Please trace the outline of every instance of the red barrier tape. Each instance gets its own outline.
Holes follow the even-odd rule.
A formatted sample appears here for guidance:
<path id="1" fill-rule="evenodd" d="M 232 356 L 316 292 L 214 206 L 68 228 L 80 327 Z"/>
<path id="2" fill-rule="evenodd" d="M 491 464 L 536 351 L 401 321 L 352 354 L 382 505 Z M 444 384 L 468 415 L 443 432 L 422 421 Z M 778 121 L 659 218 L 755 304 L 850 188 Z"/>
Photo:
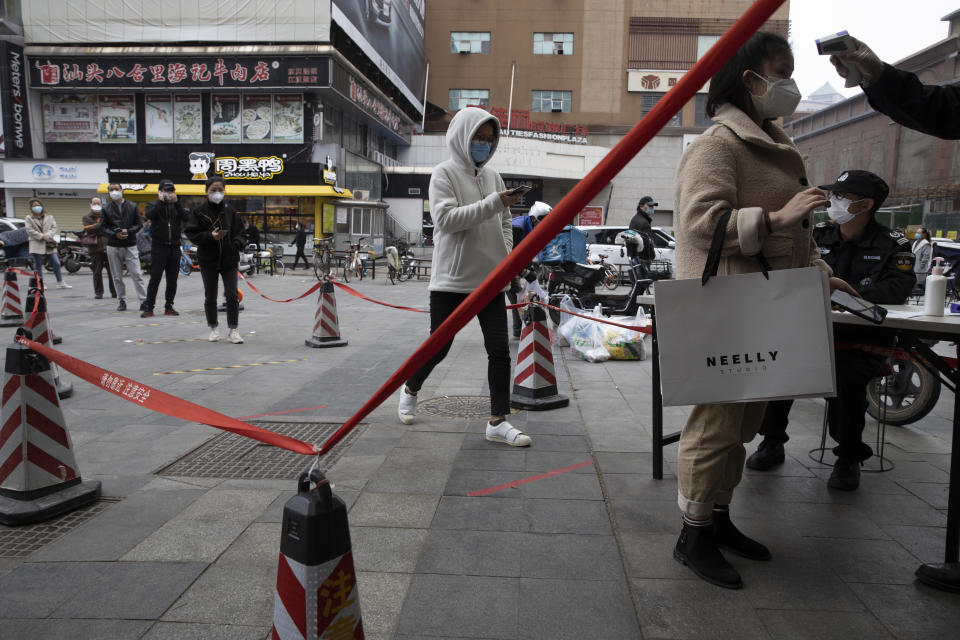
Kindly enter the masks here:
<path id="1" fill-rule="evenodd" d="M 652 326 L 639 326 L 627 325 L 600 318 L 593 316 L 581 314 L 540 302 L 531 302 L 522 304 L 533 304 L 550 309 L 603 324 L 606 324 L 642 333 L 652 334 Z"/>
<path id="2" fill-rule="evenodd" d="M 257 294 L 263 298 L 274 302 L 283 303 L 289 303 L 306 297 L 318 290 L 322 286 L 322 282 L 319 282 L 304 293 L 296 297 L 282 300 L 273 298 L 266 295 L 261 292 L 244 277 L 242 273 L 238 272 L 238 275 L 241 280 Z"/>
<path id="3" fill-rule="evenodd" d="M 15 340 L 82 379 L 139 406 L 180 419 L 198 422 L 304 455 L 317 455 L 316 446 L 290 437 L 268 431 L 171 395 L 107 370 L 82 361 L 18 335 Z"/>
<path id="4" fill-rule="evenodd" d="M 397 309 L 423 313 L 429 313 L 429 311 L 421 309 L 397 305 L 384 302 L 365 296 L 347 285 L 332 278 L 330 278 L 330 282 L 336 287 L 353 296 L 380 305 Z"/>
<path id="5" fill-rule="evenodd" d="M 777 9 L 784 0 L 757 0 L 653 108 L 560 202 L 481 284 L 428 338 L 355 414 L 342 425 L 320 448 L 321 454 L 329 450 L 373 410 L 381 404 L 480 311 L 551 240 L 566 226 L 593 197 L 620 172 L 623 168 L 695 94 Z"/>

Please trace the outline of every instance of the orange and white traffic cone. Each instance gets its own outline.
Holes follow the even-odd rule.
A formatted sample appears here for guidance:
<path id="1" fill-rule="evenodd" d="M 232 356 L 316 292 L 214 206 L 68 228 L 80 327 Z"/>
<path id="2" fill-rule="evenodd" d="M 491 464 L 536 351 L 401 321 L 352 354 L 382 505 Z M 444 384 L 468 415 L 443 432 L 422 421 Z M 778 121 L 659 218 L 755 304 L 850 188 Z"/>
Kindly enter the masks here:
<path id="1" fill-rule="evenodd" d="M 35 275 L 30 278 L 28 299 L 29 301 L 29 295 L 36 290 L 43 294 L 44 288 L 42 278 L 39 278 Z M 55 345 L 62 344 L 63 338 L 53 333 L 52 325 L 48 311 L 43 311 L 47 316 L 46 321 L 50 336 L 50 342 Z M 33 312 L 32 299 L 28 305 L 28 311 Z"/>
<path id="2" fill-rule="evenodd" d="M 315 324 L 312 337 L 304 341 L 306 345 L 315 348 L 339 347 L 347 345 L 347 341 L 340 337 L 336 303 L 333 284 L 328 280 L 324 280 L 319 293 L 315 315 Z"/>
<path id="3" fill-rule="evenodd" d="M 301 474 L 297 494 L 288 500 L 284 507 L 272 634 L 272 640 L 319 640 L 325 638 L 364 639 L 364 634 L 356 576 L 352 555 L 346 506 L 340 498 L 333 494 L 328 480 L 318 471 Z M 317 484 L 310 490 L 311 481 Z"/>
<path id="4" fill-rule="evenodd" d="M 542 307 L 535 305 L 529 305 L 523 315 L 525 323 L 522 331 L 518 351 L 513 390 L 511 396 L 511 407 L 530 410 L 546 410 L 568 406 L 569 398 L 558 393 L 549 331 L 546 320 L 546 313 Z"/>
<path id="5" fill-rule="evenodd" d="M 100 495 L 100 481 L 81 481 L 69 434 L 59 402 L 49 362 L 23 345 L 15 344 L 7 348 L 5 371 L 3 381 L 0 438 L 0 523 L 10 526 L 39 522 L 96 501 Z"/>
<path id="6" fill-rule="evenodd" d="M 55 343 L 52 332 L 49 327 L 49 318 L 46 309 L 46 300 L 39 288 L 30 291 L 27 298 L 27 308 L 31 313 L 23 325 L 25 329 L 29 329 L 34 336 L 35 341 L 45 346 L 51 346 L 51 343 Z M 62 381 L 56 364 L 50 362 L 50 366 L 58 395 L 61 400 L 70 397 L 73 391 L 73 385 Z M 39 300 L 35 301 L 35 296 L 39 296 Z M 36 306 L 36 313 L 32 311 Z"/>
<path id="7" fill-rule="evenodd" d="M 23 310 L 22 299 L 16 272 L 11 269 L 5 272 L 4 279 L 2 297 L 0 297 L 0 326 L 4 327 L 17 326 L 21 325 L 23 321 Z"/>

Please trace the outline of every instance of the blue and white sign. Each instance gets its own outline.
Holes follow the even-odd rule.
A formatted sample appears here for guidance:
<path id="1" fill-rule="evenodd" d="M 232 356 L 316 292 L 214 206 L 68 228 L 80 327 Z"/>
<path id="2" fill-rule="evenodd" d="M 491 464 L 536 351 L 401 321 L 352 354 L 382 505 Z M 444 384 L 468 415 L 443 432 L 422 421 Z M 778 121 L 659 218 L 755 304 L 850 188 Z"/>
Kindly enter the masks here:
<path id="1" fill-rule="evenodd" d="M 66 185 L 96 185 L 107 180 L 107 163 L 103 161 L 73 160 L 5 160 L 3 170 L 4 182 L 9 185 L 15 183 L 23 184 Z"/>

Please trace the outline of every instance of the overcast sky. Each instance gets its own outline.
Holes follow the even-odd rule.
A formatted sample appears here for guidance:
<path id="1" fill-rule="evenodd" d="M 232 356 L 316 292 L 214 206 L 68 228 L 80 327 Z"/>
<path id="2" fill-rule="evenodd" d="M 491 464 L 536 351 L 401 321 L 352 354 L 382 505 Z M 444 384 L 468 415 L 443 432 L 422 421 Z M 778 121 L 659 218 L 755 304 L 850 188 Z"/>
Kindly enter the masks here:
<path id="1" fill-rule="evenodd" d="M 790 7 L 791 33 L 790 38 L 795 58 L 794 77 L 803 96 L 807 96 L 828 81 L 843 95 L 850 96 L 860 92 L 859 86 L 847 90 L 826 56 L 818 56 L 815 41 L 819 37 L 844 30 L 865 43 L 884 61 L 892 63 L 947 37 L 948 24 L 940 19 L 960 8 L 960 0 L 791 0 Z"/>

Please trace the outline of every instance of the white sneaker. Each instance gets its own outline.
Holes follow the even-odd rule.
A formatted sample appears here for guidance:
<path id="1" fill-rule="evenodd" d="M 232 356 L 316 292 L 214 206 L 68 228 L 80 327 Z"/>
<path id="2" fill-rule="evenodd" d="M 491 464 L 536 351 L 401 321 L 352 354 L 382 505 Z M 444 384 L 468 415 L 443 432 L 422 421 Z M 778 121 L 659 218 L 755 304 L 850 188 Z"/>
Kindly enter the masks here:
<path id="1" fill-rule="evenodd" d="M 240 344 L 244 342 L 243 338 L 241 336 L 236 328 L 229 330 L 228 336 L 228 340 L 232 343 L 236 344 Z"/>
<path id="2" fill-rule="evenodd" d="M 207 341 L 214 342 L 220 341 L 221 337 L 216 327 L 213 327 Z"/>
<path id="3" fill-rule="evenodd" d="M 57 283 L 57 288 L 60 289 L 72 289 L 73 287 L 65 282 L 61 281 L 61 282 Z"/>
<path id="4" fill-rule="evenodd" d="M 512 426 L 508 421 L 505 420 L 495 426 L 488 422 L 486 426 L 486 440 L 493 442 L 503 443 L 517 447 L 530 446 L 532 442 L 531 438 Z"/>
<path id="5" fill-rule="evenodd" d="M 401 422 L 408 425 L 414 423 L 416 411 L 417 395 L 407 393 L 405 386 L 401 391 L 398 410 L 398 415 Z"/>

